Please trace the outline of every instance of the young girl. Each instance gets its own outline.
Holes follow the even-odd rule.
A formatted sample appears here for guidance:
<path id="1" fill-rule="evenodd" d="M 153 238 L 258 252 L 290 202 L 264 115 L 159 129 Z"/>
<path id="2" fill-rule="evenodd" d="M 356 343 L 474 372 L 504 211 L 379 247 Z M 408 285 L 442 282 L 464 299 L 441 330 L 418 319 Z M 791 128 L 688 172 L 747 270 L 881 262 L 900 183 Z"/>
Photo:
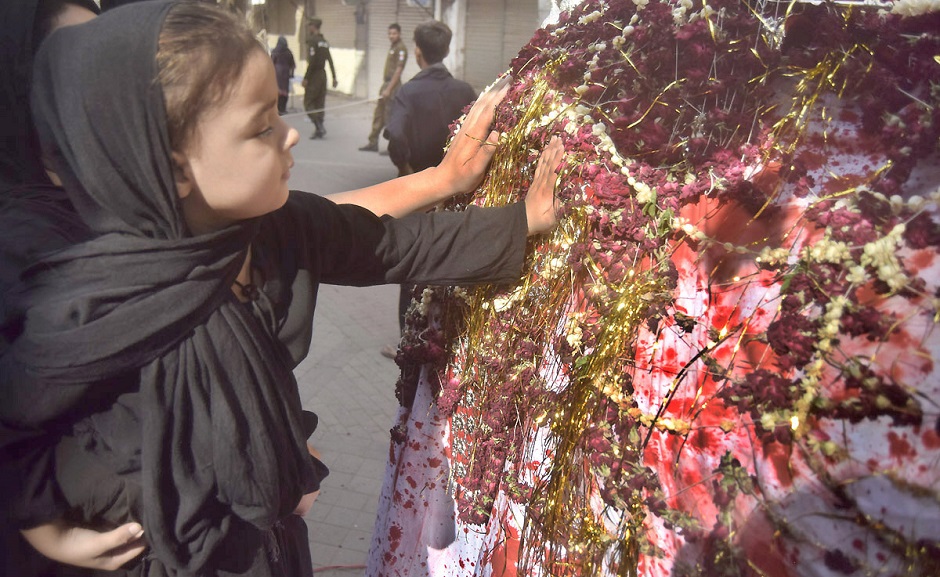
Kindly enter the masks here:
<path id="1" fill-rule="evenodd" d="M 562 156 L 558 141 L 547 147 L 524 205 L 381 220 L 365 209 L 287 190 L 296 132 L 279 119 L 272 62 L 249 32 L 224 11 L 198 3 L 144 2 L 117 9 L 88 24 L 56 32 L 37 57 L 33 105 L 45 151 L 94 238 L 52 255 L 28 271 L 15 299 L 28 312 L 23 331 L 0 360 L 0 418 L 5 429 L 4 458 L 18 484 L 7 494 L 8 508 L 22 528 L 38 527 L 69 512 L 100 528 L 141 520 L 150 549 L 133 571 L 145 575 L 311 575 L 312 567 L 302 518 L 325 472 L 304 447 L 309 432 L 291 370 L 307 352 L 318 283 L 361 285 L 388 282 L 460 283 L 513 281 L 520 273 L 526 236 L 554 226 L 553 170 Z M 477 186 L 497 138 L 488 128 L 502 91 L 482 96 L 440 166 L 403 179 L 339 196 L 395 217 Z M 56 534 L 31 535 L 38 548 L 58 546 Z"/>

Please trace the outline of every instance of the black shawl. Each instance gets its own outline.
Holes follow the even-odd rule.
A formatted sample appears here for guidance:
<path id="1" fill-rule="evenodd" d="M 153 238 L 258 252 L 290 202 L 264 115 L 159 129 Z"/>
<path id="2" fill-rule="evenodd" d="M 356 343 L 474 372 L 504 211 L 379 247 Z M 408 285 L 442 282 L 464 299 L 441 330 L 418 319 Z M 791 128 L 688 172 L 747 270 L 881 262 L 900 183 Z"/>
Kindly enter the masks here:
<path id="1" fill-rule="evenodd" d="M 21 437 L 79 419 L 103 398 L 115 398 L 124 392 L 115 382 L 139 384 L 143 418 L 141 465 L 144 500 L 143 523 L 154 554 L 171 570 L 186 574 L 202 569 L 233 523 L 246 521 L 264 531 L 294 508 L 314 472 L 305 451 L 300 402 L 289 362 L 273 346 L 246 308 L 234 298 L 231 287 L 259 223 L 248 221 L 209 235 L 187 236 L 171 169 L 163 94 L 155 82 L 157 39 L 170 2 L 139 2 L 114 10 L 85 25 L 64 29 L 49 38 L 37 56 L 32 102 L 41 139 L 48 150 L 55 144 L 54 166 L 79 213 L 98 236 L 55 255 L 29 271 L 16 299 L 28 311 L 24 331 L 0 362 L 0 416 Z M 126 374 L 139 374 L 139 381 L 118 379 Z"/>
<path id="2" fill-rule="evenodd" d="M 49 183 L 41 162 L 39 141 L 33 126 L 29 105 L 29 97 L 33 56 L 42 39 L 36 23 L 38 0 L 8 0 L 0 3 L 0 79 L 0 186 L 6 188 L 10 185 Z M 97 12 L 97 8 L 93 2 L 80 0 L 69 1 Z"/>
<path id="3" fill-rule="evenodd" d="M 29 104 L 33 57 L 42 40 L 45 24 L 39 0 L 14 0 L 0 3 L 0 20 L 3 24 L 0 30 L 0 232 L 0 351 L 19 330 L 18 312 L 8 307 L 7 290 L 17 282 L 23 269 L 45 254 L 73 244 L 89 235 L 87 228 L 78 218 L 64 192 L 51 184 L 41 161 L 41 151 Z M 89 0 L 68 0 L 97 13 L 97 6 Z"/>

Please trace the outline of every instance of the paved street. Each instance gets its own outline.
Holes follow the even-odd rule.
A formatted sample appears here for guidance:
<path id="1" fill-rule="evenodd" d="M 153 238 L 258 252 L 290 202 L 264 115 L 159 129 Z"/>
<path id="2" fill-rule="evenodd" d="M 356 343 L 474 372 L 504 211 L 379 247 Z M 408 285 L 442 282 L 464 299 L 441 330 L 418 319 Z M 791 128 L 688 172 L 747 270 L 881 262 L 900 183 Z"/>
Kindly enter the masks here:
<path id="1" fill-rule="evenodd" d="M 396 364 L 378 353 L 383 345 L 398 342 L 397 305 L 398 285 L 363 288 L 322 286 L 315 315 L 313 344 L 309 356 L 295 371 L 305 407 L 319 414 L 319 426 L 312 439 L 331 471 L 312 510 L 307 516 L 314 566 L 317 576 L 335 577 L 365 574 L 363 570 L 388 452 L 389 432 L 398 405 L 393 390 L 398 373 Z M 374 184 L 394 177 L 398 173 L 387 157 L 356 150 L 366 142 L 374 105 L 329 95 L 327 99 L 326 127 L 328 134 L 324 140 L 308 140 L 314 126 L 301 114 L 287 116 L 288 121 L 301 132 L 301 141 L 294 149 L 295 164 L 290 181 L 291 188 L 325 195 Z M 294 96 L 293 108 L 301 109 L 300 97 Z"/>

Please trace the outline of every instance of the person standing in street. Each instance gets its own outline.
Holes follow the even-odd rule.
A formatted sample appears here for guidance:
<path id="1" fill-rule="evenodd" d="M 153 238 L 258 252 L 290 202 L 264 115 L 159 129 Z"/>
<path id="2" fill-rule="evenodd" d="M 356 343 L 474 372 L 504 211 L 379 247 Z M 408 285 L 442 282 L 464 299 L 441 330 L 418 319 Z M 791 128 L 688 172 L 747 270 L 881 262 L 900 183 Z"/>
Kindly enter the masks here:
<path id="1" fill-rule="evenodd" d="M 278 87 L 278 98 L 277 105 L 279 114 L 284 115 L 287 111 L 287 104 L 290 91 L 290 82 L 294 74 L 295 66 L 295 61 L 292 51 L 288 48 L 287 39 L 283 36 L 279 36 L 277 43 L 271 54 L 275 69 L 275 75 Z"/>
<path id="2" fill-rule="evenodd" d="M 443 63 L 449 49 L 452 33 L 447 25 L 438 21 L 431 21 L 418 25 L 414 32 L 415 58 L 421 71 L 403 85 L 392 100 L 385 133 L 389 140 L 389 157 L 399 170 L 399 175 L 411 174 L 439 164 L 444 154 L 444 147 L 450 132 L 450 125 L 458 118 L 465 107 L 475 100 L 477 93 L 468 83 L 454 78 Z"/>
<path id="3" fill-rule="evenodd" d="M 450 126 L 461 114 L 464 108 L 476 99 L 477 93 L 468 83 L 454 78 L 442 62 L 449 52 L 452 33 L 447 25 L 437 20 L 419 24 L 414 31 L 415 59 L 420 69 L 419 73 L 401 87 L 391 102 L 385 134 L 389 141 L 388 149 L 390 158 L 397 168 L 399 176 L 420 172 L 441 162 L 450 132 Z M 398 313 L 400 330 L 404 330 L 404 318 L 411 301 L 415 285 L 401 284 Z M 383 356 L 393 359 L 396 355 L 395 348 L 387 345 L 380 350 Z"/>
<path id="4" fill-rule="evenodd" d="M 362 151 L 378 151 L 378 139 L 383 127 L 386 125 L 387 117 L 392 101 L 401 83 L 401 77 L 407 58 L 407 49 L 401 38 L 401 28 L 399 24 L 393 23 L 388 26 L 388 36 L 390 47 L 386 60 L 383 73 L 383 81 L 374 112 L 372 127 L 367 144 L 358 149 Z"/>
<path id="5" fill-rule="evenodd" d="M 324 113 L 325 99 L 327 88 L 325 66 L 328 61 L 331 70 L 332 78 L 332 87 L 336 88 L 338 84 L 335 71 L 335 67 L 329 49 L 329 44 L 321 32 L 322 20 L 318 18 L 311 18 L 308 23 L 308 30 L 307 41 L 308 51 L 307 58 L 308 66 L 303 82 L 305 90 L 304 99 L 304 107 L 315 126 L 315 131 L 309 138 L 314 139 L 323 138 L 326 134 L 324 123 Z"/>

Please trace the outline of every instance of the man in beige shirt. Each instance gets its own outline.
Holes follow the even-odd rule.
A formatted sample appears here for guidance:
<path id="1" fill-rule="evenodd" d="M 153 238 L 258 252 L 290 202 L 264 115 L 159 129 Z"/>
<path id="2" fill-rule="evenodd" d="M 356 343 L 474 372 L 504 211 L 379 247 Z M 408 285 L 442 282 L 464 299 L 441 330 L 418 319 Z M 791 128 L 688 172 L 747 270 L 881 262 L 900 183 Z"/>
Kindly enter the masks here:
<path id="1" fill-rule="evenodd" d="M 396 92 L 401 84 L 401 76 L 407 59 L 408 53 L 406 46 L 401 39 L 401 28 L 399 24 L 394 23 L 388 26 L 388 38 L 390 42 L 390 48 L 386 59 L 383 76 L 383 82 L 375 109 L 373 119 L 372 128 L 368 138 L 368 144 L 358 149 L 362 151 L 378 151 L 378 138 L 387 120 L 387 115 Z"/>

